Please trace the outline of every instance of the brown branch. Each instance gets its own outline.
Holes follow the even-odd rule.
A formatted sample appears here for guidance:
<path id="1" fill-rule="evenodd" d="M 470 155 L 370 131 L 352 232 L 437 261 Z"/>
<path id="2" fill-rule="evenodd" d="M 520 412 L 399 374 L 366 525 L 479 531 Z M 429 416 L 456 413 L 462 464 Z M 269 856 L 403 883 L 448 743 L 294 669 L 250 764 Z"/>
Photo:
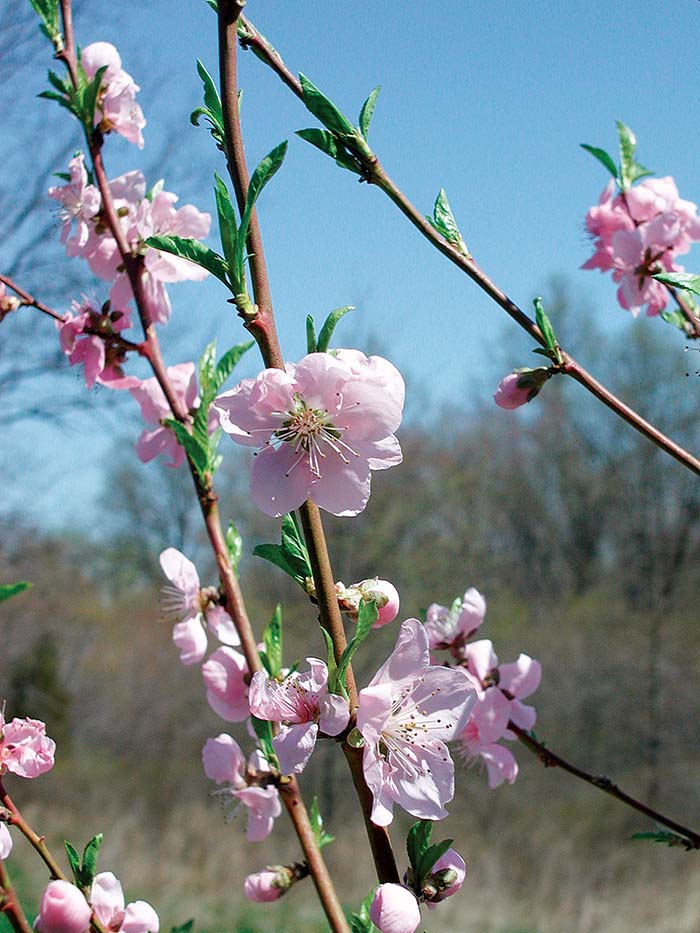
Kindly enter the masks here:
<path id="1" fill-rule="evenodd" d="M 700 835 L 625 793 L 610 779 L 604 776 L 596 776 L 573 765 L 549 749 L 541 742 L 537 740 L 527 731 L 509 721 L 508 728 L 515 733 L 522 744 L 538 757 L 545 767 L 557 767 L 610 795 L 621 802 L 671 830 L 678 835 L 684 838 L 686 849 L 700 849 Z"/>
<path id="2" fill-rule="evenodd" d="M 472 258 L 467 256 L 441 236 L 393 182 L 376 157 L 365 144 L 357 140 L 358 148 L 353 148 L 353 141 L 347 143 L 364 172 L 365 180 L 381 189 L 429 242 L 467 275 L 526 332 L 542 346 L 547 345 L 535 322 L 489 279 Z M 598 382 L 567 353 L 562 350 L 564 365 L 561 370 L 570 375 L 592 394 L 640 433 L 694 473 L 700 476 L 700 460 L 667 437 Z M 292 92 L 303 101 L 301 84 L 286 66 L 279 55 L 247 19 L 241 17 L 240 42 L 243 47 L 252 49 L 256 56 L 271 68 Z"/>
<path id="3" fill-rule="evenodd" d="M 19 286 L 8 276 L 0 274 L 0 281 L 15 292 L 19 296 L 22 305 L 26 306 L 33 307 L 45 314 L 62 323 L 66 322 L 66 316 L 59 313 L 39 301 Z"/>

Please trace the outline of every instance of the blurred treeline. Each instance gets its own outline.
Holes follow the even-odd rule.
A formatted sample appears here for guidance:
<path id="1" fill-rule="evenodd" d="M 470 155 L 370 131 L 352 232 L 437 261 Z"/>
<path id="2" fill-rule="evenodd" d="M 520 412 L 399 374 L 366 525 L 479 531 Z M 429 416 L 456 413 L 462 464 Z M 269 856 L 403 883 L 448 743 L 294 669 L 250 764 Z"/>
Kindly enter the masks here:
<path id="1" fill-rule="evenodd" d="M 337 578 L 349 583 L 375 574 L 393 580 L 402 595 L 402 617 L 419 614 L 432 601 L 448 603 L 472 584 L 485 594 L 489 608 L 480 636 L 492 639 L 501 661 L 514 660 L 522 650 L 543 662 L 543 685 L 532 699 L 538 710 L 537 734 L 559 753 L 592 772 L 607 774 L 631 792 L 697 830 L 700 702 L 700 633 L 697 595 L 700 585 L 699 480 L 589 399 L 576 383 L 556 377 L 535 402 L 515 415 L 473 401 L 423 413 L 401 429 L 404 466 L 374 476 L 371 503 L 356 521 L 328 518 L 326 525 Z M 188 475 L 141 465 L 131 455 L 130 440 L 114 451 L 98 525 L 89 536 L 70 531 L 50 537 L 9 515 L 0 540 L 0 580 L 29 579 L 34 588 L 1 607 L 0 688 L 9 715 L 42 717 L 58 743 L 57 769 L 36 782 L 7 781 L 20 804 L 26 807 L 53 844 L 68 836 L 79 846 L 97 829 L 107 833 L 102 866 L 122 876 L 129 898 L 148 897 L 170 923 L 197 916 L 199 931 L 324 929 L 317 921 L 309 883 L 276 905 L 260 908 L 240 904 L 244 873 L 298 856 L 283 815 L 272 838 L 257 848 L 244 843 L 243 816 L 226 826 L 201 770 L 199 754 L 206 737 L 228 730 L 249 744 L 244 728 L 224 724 L 206 707 L 198 668 L 182 668 L 158 608 L 160 550 L 175 545 L 197 561 L 203 583 L 214 582 Z M 698 930 L 700 906 L 693 854 L 628 840 L 632 832 L 654 828 L 640 817 L 563 773 L 546 770 L 518 745 L 521 773 L 515 785 L 489 791 L 480 769 L 459 770 L 453 817 L 435 836 L 453 835 L 472 872 L 460 898 L 425 919 L 431 930 L 509 931 Z M 630 322 L 622 338 L 604 339 L 559 286 L 547 308 L 569 347 L 657 426 L 697 452 L 699 382 L 678 339 L 659 321 Z M 246 499 L 247 465 L 230 446 L 220 480 L 222 508 L 243 533 L 242 585 L 258 633 L 278 601 L 283 605 L 287 662 L 323 651 L 312 608 L 280 572 L 250 555 L 256 542 L 277 540 L 278 524 L 256 512 Z M 302 783 L 310 798 L 315 793 L 336 843 L 326 851 L 346 896 L 359 900 L 372 884 L 360 820 L 342 758 L 329 742 L 318 750 Z M 357 659 L 356 672 L 362 685 L 393 646 L 394 626 L 374 635 Z M 24 852 L 11 864 L 30 905 L 42 886 L 41 868 Z M 396 850 L 410 820 L 397 815 Z"/>

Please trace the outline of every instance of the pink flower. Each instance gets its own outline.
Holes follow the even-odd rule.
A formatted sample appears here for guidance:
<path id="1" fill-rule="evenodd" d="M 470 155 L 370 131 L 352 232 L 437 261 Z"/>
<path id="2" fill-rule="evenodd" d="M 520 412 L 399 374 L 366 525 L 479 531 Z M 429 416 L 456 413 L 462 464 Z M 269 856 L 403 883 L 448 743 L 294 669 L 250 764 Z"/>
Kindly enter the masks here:
<path id="1" fill-rule="evenodd" d="M 370 920 L 383 933 L 414 933 L 420 924 L 421 920 L 419 905 L 413 893 L 404 886 L 394 883 L 384 883 L 377 888 L 370 909 Z"/>
<path id="2" fill-rule="evenodd" d="M 216 650 L 202 666 L 202 673 L 207 692 L 207 700 L 211 708 L 223 719 L 230 722 L 244 721 L 250 714 L 248 698 L 248 688 L 245 678 L 250 674 L 244 656 L 226 645 Z"/>
<path id="3" fill-rule="evenodd" d="M 398 614 L 400 603 L 398 591 L 389 581 L 379 579 L 375 577 L 353 584 L 347 589 L 342 582 L 338 582 L 335 586 L 341 611 L 346 612 L 356 621 L 362 600 L 370 600 L 376 602 L 378 613 L 377 620 L 372 627 L 379 628 L 393 621 Z"/>
<path id="4" fill-rule="evenodd" d="M 401 462 L 401 450 L 393 433 L 400 424 L 404 397 L 404 382 L 394 365 L 378 356 L 367 357 L 359 351 L 339 350 L 334 353 L 310 353 L 296 365 L 288 364 L 286 371 L 268 368 L 254 379 L 243 380 L 235 389 L 220 396 L 215 403 L 223 429 L 237 443 L 259 448 L 252 467 L 251 495 L 260 508 L 269 515 L 280 516 L 291 511 L 308 499 L 336 515 L 356 515 L 364 509 L 370 494 L 370 470 L 385 469 Z"/>
<path id="5" fill-rule="evenodd" d="M 219 594 L 201 590 L 199 578 L 194 564 L 175 548 L 168 548 L 160 554 L 160 564 L 171 585 L 163 587 L 161 605 L 165 617 L 175 622 L 172 638 L 181 652 L 180 659 L 185 666 L 202 661 L 207 648 L 206 624 L 223 644 L 239 646 L 240 640 L 232 620 L 223 607 L 211 602 Z"/>
<path id="6" fill-rule="evenodd" d="M 13 844 L 12 838 L 5 822 L 0 822 L 0 860 L 6 859 L 10 854 L 12 850 Z"/>
<path id="7" fill-rule="evenodd" d="M 284 866 L 271 866 L 264 870 L 250 875 L 245 879 L 244 888 L 245 895 L 249 900 L 260 903 L 275 901 L 285 894 L 291 885 L 291 872 Z"/>
<path id="8" fill-rule="evenodd" d="M 61 242 L 65 244 L 67 255 L 72 256 L 82 255 L 93 232 L 94 221 L 101 208 L 101 196 L 98 188 L 89 184 L 82 153 L 78 153 L 69 163 L 70 179 L 64 186 L 51 186 L 48 191 L 49 196 L 61 204 L 59 215 L 62 222 Z M 70 235 L 75 221 L 75 232 Z"/>
<path id="9" fill-rule="evenodd" d="M 54 764 L 55 742 L 45 735 L 45 723 L 29 718 L 23 719 L 15 718 L 9 722 L 5 722 L 3 713 L 0 709 L 0 777 L 8 771 L 24 778 L 34 778 L 51 770 Z"/>
<path id="10" fill-rule="evenodd" d="M 466 865 L 462 857 L 454 849 L 450 848 L 434 863 L 423 890 L 429 909 L 433 909 L 436 904 L 458 892 L 463 884 L 466 877 Z"/>
<path id="11" fill-rule="evenodd" d="M 126 906 L 121 884 L 112 872 L 103 872 L 96 875 L 91 890 L 90 900 L 96 917 L 107 930 L 123 933 L 159 933 L 159 917 L 150 904 L 144 901 L 133 902 Z"/>
<path id="12" fill-rule="evenodd" d="M 91 909 L 80 890 L 66 881 L 60 880 L 54 880 L 49 883 L 43 893 L 40 904 L 40 911 L 33 928 L 40 933 L 86 933 L 89 926 L 92 913 Z"/>
<path id="13" fill-rule="evenodd" d="M 84 297 L 83 303 L 72 302 L 72 312 L 68 312 L 64 322 L 56 321 L 62 350 L 68 357 L 71 366 L 83 362 L 86 386 L 91 389 L 96 381 L 106 383 L 123 380 L 122 365 L 126 357 L 125 351 L 115 342 L 109 339 L 131 326 L 130 311 L 110 311 L 109 301 L 99 309 L 92 301 Z M 133 379 L 133 384 L 138 386 L 139 380 Z"/>
<path id="14" fill-rule="evenodd" d="M 514 757 L 508 749 L 495 743 L 506 735 L 510 712 L 510 702 L 497 686 L 479 692 L 478 700 L 465 727 L 458 737 L 462 744 L 462 754 L 466 761 L 474 761 L 479 756 L 487 767 L 489 788 L 493 789 L 506 780 L 512 784 L 517 776 L 518 768 Z"/>
<path id="15" fill-rule="evenodd" d="M 440 819 L 447 815 L 444 805 L 452 799 L 454 791 L 454 766 L 445 742 L 457 737 L 463 727 L 476 700 L 476 690 L 462 671 L 430 665 L 428 635 L 419 621 L 411 618 L 402 624 L 394 651 L 366 688 L 360 692 L 357 725 L 364 738 L 363 767 L 366 781 L 374 796 L 371 819 L 376 825 L 388 825 L 392 820 L 394 802 L 398 803 L 411 814 L 424 819 Z"/>
<path id="16" fill-rule="evenodd" d="M 533 707 L 527 706 L 520 701 L 535 692 L 540 685 L 542 672 L 540 663 L 527 655 L 521 653 L 517 661 L 506 664 L 501 664 L 498 669 L 498 687 L 510 700 L 509 718 L 519 727 L 528 730 L 532 729 L 536 720 L 536 712 Z M 515 738 L 515 734 L 507 733 L 507 737 Z"/>
<path id="17" fill-rule="evenodd" d="M 185 451 L 179 444 L 173 431 L 161 425 L 161 419 L 173 418 L 173 414 L 162 390 L 155 376 L 141 382 L 139 386 L 129 390 L 140 406 L 143 417 L 147 424 L 157 425 L 154 430 L 144 430 L 136 446 L 137 453 L 142 462 L 149 462 L 161 453 L 170 459 L 164 464 L 175 469 L 185 461 Z M 188 410 L 194 409 L 199 403 L 194 363 L 186 362 L 167 368 L 167 374 L 175 394 L 184 404 Z"/>
<path id="18" fill-rule="evenodd" d="M 473 635 L 483 622 L 486 609 L 486 600 L 474 587 L 467 590 L 462 598 L 454 601 L 450 608 L 434 603 L 428 607 L 425 627 L 429 640 L 430 648 L 434 650 L 451 648 L 457 651 Z"/>
<path id="19" fill-rule="evenodd" d="M 92 79 L 100 67 L 107 65 L 107 69 L 102 78 L 102 86 L 98 99 L 94 122 L 104 134 L 113 130 L 143 149 L 144 142 L 141 131 L 146 123 L 141 109 L 134 99 L 139 89 L 131 77 L 121 66 L 121 59 L 115 47 L 108 42 L 96 42 L 82 49 L 81 64 L 88 78 Z"/>
<path id="20" fill-rule="evenodd" d="M 207 740 L 202 752 L 202 758 L 206 775 L 220 785 L 229 785 L 225 791 L 248 808 L 247 840 L 252 842 L 261 841 L 270 834 L 275 818 L 281 814 L 281 805 L 277 788 L 273 785 L 248 784 L 248 778 L 263 781 L 268 770 L 266 763 L 259 754 L 252 755 L 246 772 L 244 755 L 237 743 L 230 735 L 223 733 L 218 736 Z"/>
<path id="21" fill-rule="evenodd" d="M 328 668 L 324 662 L 314 658 L 307 658 L 311 671 L 304 673 L 292 673 L 280 683 L 267 677 L 264 672 L 257 672 L 253 677 L 250 688 L 250 712 L 260 719 L 282 723 L 273 743 L 279 762 L 281 774 L 300 773 L 306 765 L 314 748 L 319 732 L 332 736 L 338 735 L 347 726 L 349 719 L 348 702 L 343 698 L 327 691 Z"/>

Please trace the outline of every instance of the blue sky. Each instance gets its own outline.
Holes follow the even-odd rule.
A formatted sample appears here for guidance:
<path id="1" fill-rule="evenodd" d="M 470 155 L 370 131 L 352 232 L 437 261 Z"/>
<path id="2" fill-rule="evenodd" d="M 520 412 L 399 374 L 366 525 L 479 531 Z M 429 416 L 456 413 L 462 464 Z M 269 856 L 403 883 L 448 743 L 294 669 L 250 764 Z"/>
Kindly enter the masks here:
<path id="1" fill-rule="evenodd" d="M 615 120 L 621 118 L 637 132 L 639 160 L 659 174 L 674 174 L 683 198 L 699 199 L 700 175 L 693 133 L 698 105 L 695 75 L 700 4 L 692 0 L 564 4 L 515 0 L 409 3 L 360 0 L 353 4 L 249 0 L 246 14 L 279 50 L 292 70 L 302 70 L 354 119 L 369 89 L 382 86 L 369 140 L 389 173 L 421 210 L 428 213 L 440 186 L 445 188 L 463 234 L 480 266 L 524 308 L 555 274 L 568 276 L 576 293 L 585 296 L 602 326 L 625 329 L 627 317 L 616 305 L 614 287 L 607 277 L 578 269 L 590 252 L 582 220 L 607 180 L 604 169 L 578 147 L 583 141 L 615 151 Z M 422 410 L 426 395 L 437 401 L 491 395 L 500 368 L 528 364 L 529 345 L 496 307 L 416 233 L 379 191 L 367 187 L 292 134 L 315 121 L 264 66 L 249 53 L 242 55 L 243 121 L 249 161 L 255 163 L 283 138 L 291 140 L 287 160 L 259 206 L 283 348 L 292 360 L 305 353 L 304 320 L 308 312 L 320 320 L 334 307 L 350 303 L 358 309 L 344 333 L 357 343 L 375 337 L 415 386 L 410 410 Z M 187 115 L 200 101 L 195 58 L 216 71 L 215 17 L 203 1 L 121 3 L 118 12 L 103 2 L 82 4 L 75 19 L 81 45 L 104 38 L 118 46 L 126 68 L 143 88 L 139 99 L 148 120 L 144 153 L 119 140 L 110 140 L 105 154 L 110 175 L 151 164 L 153 152 L 167 145 L 173 152 L 165 166 L 166 186 L 202 209 L 213 210 L 211 179 L 223 165 L 205 130 L 191 128 Z M 80 497 L 87 521 L 115 421 L 100 414 L 107 399 L 73 422 L 68 438 L 48 428 L 38 445 L 24 427 L 6 434 L 6 448 L 43 462 L 42 444 L 51 444 L 52 491 L 37 477 L 35 503 L 60 523 Z M 173 321 L 161 337 L 170 364 L 194 356 L 217 333 L 222 347 L 243 338 L 239 325 L 216 284 L 172 287 Z M 51 58 L 47 46 L 45 57 L 13 93 L 26 97 L 26 108 L 40 108 L 49 132 L 68 118 L 55 106 L 35 100 Z M 66 476 L 79 446 L 84 479 L 79 492 Z M 251 375 L 258 363 L 251 354 L 241 374 Z M 44 283 L 31 280 L 26 286 L 41 296 Z M 57 166 L 41 166 L 47 177 Z"/>

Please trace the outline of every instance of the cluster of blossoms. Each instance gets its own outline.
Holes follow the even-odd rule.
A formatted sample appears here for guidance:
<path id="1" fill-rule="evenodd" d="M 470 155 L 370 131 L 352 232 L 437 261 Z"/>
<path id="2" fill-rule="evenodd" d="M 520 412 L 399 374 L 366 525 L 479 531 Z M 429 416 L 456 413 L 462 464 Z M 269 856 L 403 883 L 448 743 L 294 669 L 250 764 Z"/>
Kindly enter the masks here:
<path id="1" fill-rule="evenodd" d="M 38 933 L 88 933 L 93 915 L 106 930 L 118 933 L 158 933 L 160 926 L 158 915 L 149 903 L 142 901 L 136 901 L 126 905 L 121 884 L 112 872 L 102 872 L 95 876 L 87 899 L 77 887 L 67 881 L 57 880 L 50 882 L 42 895 L 39 914 L 33 927 Z"/>
<path id="2" fill-rule="evenodd" d="M 486 609 L 485 599 L 476 589 L 470 588 L 449 607 L 433 604 L 428 608 L 426 624 L 431 650 L 448 650 L 475 689 L 477 699 L 467 723 L 457 737 L 461 743 L 462 755 L 466 761 L 482 760 L 487 767 L 489 786 L 493 789 L 504 781 L 514 782 L 518 772 L 517 762 L 509 749 L 498 743 L 500 739 L 512 740 L 517 737 L 509 728 L 509 722 L 525 730 L 531 730 L 536 720 L 536 709 L 520 702 L 536 690 L 541 680 L 541 664 L 527 655 L 521 654 L 516 662 L 499 665 L 491 640 L 468 641 L 482 624 Z"/>
<path id="3" fill-rule="evenodd" d="M 106 66 L 94 116 L 94 126 L 104 133 L 113 131 L 121 135 L 129 141 L 143 148 L 144 142 L 141 132 L 146 123 L 140 107 L 135 100 L 136 93 L 140 90 L 128 73 L 122 69 L 121 59 L 115 47 L 108 42 L 97 42 L 83 48 L 80 58 L 82 67 L 88 79 L 92 80 L 99 69 Z"/>
<path id="4" fill-rule="evenodd" d="M 384 470 L 401 462 L 401 451 L 394 433 L 401 421 L 405 390 L 402 376 L 390 362 L 378 356 L 369 357 L 357 350 L 340 349 L 330 353 L 311 353 L 296 364 L 287 364 L 285 370 L 266 369 L 253 379 L 244 379 L 236 388 L 219 396 L 214 403 L 223 430 L 238 444 L 257 448 L 251 476 L 251 496 L 264 513 L 278 517 L 296 509 L 308 499 L 335 515 L 354 516 L 364 509 L 370 494 L 370 470 Z"/>
<path id="5" fill-rule="evenodd" d="M 4 709 L 0 707 L 0 778 L 7 773 L 30 779 L 36 778 L 52 769 L 54 764 L 55 742 L 46 735 L 46 728 L 43 722 L 29 718 L 15 718 L 8 722 L 4 716 Z M 0 822 L 0 860 L 8 857 L 12 849 L 12 839 L 5 822 Z"/>
<path id="6" fill-rule="evenodd" d="M 594 239 L 594 254 L 582 265 L 584 269 L 598 269 L 602 272 L 611 271 L 615 282 L 619 284 L 617 295 L 621 306 L 636 315 L 646 306 L 646 315 L 657 315 L 668 303 L 668 289 L 650 276 L 662 272 L 682 272 L 685 268 L 674 261 L 677 256 L 688 253 L 692 242 L 700 241 L 700 218 L 695 204 L 680 198 L 673 177 L 647 178 L 623 192 L 615 194 L 615 184 L 612 179 L 601 194 L 598 204 L 589 210 L 585 220 L 587 229 Z"/>

